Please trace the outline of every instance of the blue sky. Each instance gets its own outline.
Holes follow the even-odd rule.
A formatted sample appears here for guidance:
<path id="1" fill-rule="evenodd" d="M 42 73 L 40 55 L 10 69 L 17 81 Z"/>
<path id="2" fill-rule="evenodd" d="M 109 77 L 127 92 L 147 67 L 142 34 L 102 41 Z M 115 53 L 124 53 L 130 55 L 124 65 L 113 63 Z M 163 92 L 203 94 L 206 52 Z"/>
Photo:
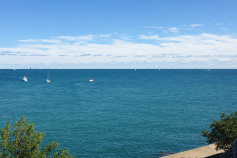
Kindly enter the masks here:
<path id="1" fill-rule="evenodd" d="M 237 1 L 235 0 L 130 0 L 71 0 L 67 1 L 63 0 L 23 0 L 19 1 L 9 0 L 0 0 L 0 68 L 59 68 L 154 68 L 158 69 L 167 68 L 237 68 Z"/>

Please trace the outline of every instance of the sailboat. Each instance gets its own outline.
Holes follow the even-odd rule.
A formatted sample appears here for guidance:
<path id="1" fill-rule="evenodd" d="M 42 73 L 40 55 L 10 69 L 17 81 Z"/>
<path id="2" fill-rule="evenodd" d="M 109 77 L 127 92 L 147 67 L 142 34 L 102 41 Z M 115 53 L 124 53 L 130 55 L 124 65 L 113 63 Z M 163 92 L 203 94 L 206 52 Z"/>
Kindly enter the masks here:
<path id="1" fill-rule="evenodd" d="M 46 82 L 50 82 L 49 77 L 49 69 L 48 72 Z"/>

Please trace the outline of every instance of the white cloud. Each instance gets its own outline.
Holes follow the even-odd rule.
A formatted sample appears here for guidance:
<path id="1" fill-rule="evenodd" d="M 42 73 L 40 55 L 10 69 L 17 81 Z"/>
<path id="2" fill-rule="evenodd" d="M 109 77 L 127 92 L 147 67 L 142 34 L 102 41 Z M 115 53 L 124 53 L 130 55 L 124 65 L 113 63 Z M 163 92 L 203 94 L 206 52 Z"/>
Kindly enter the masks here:
<path id="1" fill-rule="evenodd" d="M 67 56 L 69 55 L 65 55 L 61 54 L 63 55 L 58 55 L 61 56 Z"/>
<path id="2" fill-rule="evenodd" d="M 82 41 L 87 41 L 94 40 L 92 39 L 96 36 L 94 35 L 88 35 L 86 36 L 58 36 L 57 38 L 63 39 L 71 41 L 79 41 L 84 40 Z"/>
<path id="3" fill-rule="evenodd" d="M 139 35 L 140 39 L 148 39 L 159 40 L 160 39 L 158 35 L 147 36 L 145 35 L 140 35 L 140 37 Z"/>
<path id="4" fill-rule="evenodd" d="M 102 54 L 95 54 L 92 56 L 102 56 Z"/>
<path id="5" fill-rule="evenodd" d="M 161 29 L 165 27 L 163 27 L 151 26 L 140 26 L 142 27 L 155 29 Z"/>
<path id="6" fill-rule="evenodd" d="M 146 57 L 146 55 L 137 55 L 134 57 Z"/>
<path id="7" fill-rule="evenodd" d="M 168 31 L 174 33 L 178 33 L 179 32 L 179 28 L 173 27 L 171 28 L 169 28 Z"/>
<path id="8" fill-rule="evenodd" d="M 230 59 L 220 59 L 220 61 L 230 61 Z"/>
<path id="9" fill-rule="evenodd" d="M 222 30 L 227 31 L 229 29 L 225 28 L 221 28 Z"/>
<path id="10" fill-rule="evenodd" d="M 204 24 L 191 24 L 193 25 L 189 25 L 193 27 L 202 26 Z"/>
<path id="11" fill-rule="evenodd" d="M 109 34 L 100 34 L 100 37 L 108 37 L 108 38 L 112 36 Z"/>
<path id="12" fill-rule="evenodd" d="M 26 40 L 17 40 L 20 42 L 40 42 L 37 40 L 33 39 L 30 39 Z"/>
<path id="13" fill-rule="evenodd" d="M 48 39 L 43 39 L 39 41 L 42 41 L 40 42 L 51 43 L 58 43 L 62 41 L 58 40 L 54 40 Z"/>
<path id="14" fill-rule="evenodd" d="M 33 39 L 30 39 L 26 40 L 18 40 L 19 42 L 28 43 L 35 43 L 39 42 L 48 43 L 57 43 L 62 42 L 60 40 L 50 39 L 43 39 L 39 40 Z"/>
<path id="15" fill-rule="evenodd" d="M 222 62 L 228 62 L 233 65 L 234 61 L 237 60 L 236 54 L 237 46 L 237 38 L 226 35 L 219 35 L 203 33 L 204 34 L 188 35 L 180 35 L 165 37 L 161 37 L 158 35 L 141 35 L 138 37 L 147 43 L 137 42 L 131 39 L 130 41 L 124 40 L 120 36 L 120 39 L 112 39 L 110 36 L 106 37 L 111 41 L 107 44 L 100 44 L 99 38 L 94 38 L 97 37 L 93 35 L 83 36 L 60 36 L 57 38 L 37 40 L 23 40 L 24 41 L 20 46 L 11 48 L 0 48 L 0 56 L 1 54 L 0 62 L 2 65 L 7 64 L 21 64 L 25 63 L 32 64 L 38 64 L 43 63 L 47 64 L 54 63 L 65 64 L 69 63 L 74 64 L 80 63 L 85 64 L 95 63 L 99 64 L 120 63 L 137 63 L 141 62 L 154 63 L 159 63 L 163 62 L 168 63 L 193 63 L 195 66 L 195 63 Z M 70 40 L 70 43 L 63 43 L 58 39 Z M 158 44 L 149 44 L 149 39 L 158 42 Z M 81 40 L 84 39 L 84 44 L 77 41 Z M 94 39 L 93 43 L 86 41 Z M 100 37 L 104 37 L 103 35 L 99 35 Z"/>

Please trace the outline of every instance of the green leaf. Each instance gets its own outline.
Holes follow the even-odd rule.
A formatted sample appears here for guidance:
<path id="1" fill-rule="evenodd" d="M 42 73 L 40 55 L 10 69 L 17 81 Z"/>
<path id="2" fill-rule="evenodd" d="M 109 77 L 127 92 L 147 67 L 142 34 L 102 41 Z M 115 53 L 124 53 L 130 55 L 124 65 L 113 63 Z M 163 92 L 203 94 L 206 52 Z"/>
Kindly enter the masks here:
<path id="1" fill-rule="evenodd" d="M 43 137 L 45 137 L 45 133 L 37 132 L 34 129 L 34 124 L 32 123 L 27 123 L 24 116 L 23 115 L 20 121 L 15 123 L 14 127 L 14 131 L 10 131 L 10 117 L 7 123 L 6 127 L 5 127 L 1 129 L 0 140 L 0 157 L 9 158 L 41 158 L 49 158 L 58 147 L 59 142 L 52 142 L 44 145 L 44 147 L 40 149 L 40 145 L 43 141 Z M 64 148 L 60 150 L 60 153 L 55 153 L 53 157 L 58 158 L 73 158 L 65 148 Z"/>

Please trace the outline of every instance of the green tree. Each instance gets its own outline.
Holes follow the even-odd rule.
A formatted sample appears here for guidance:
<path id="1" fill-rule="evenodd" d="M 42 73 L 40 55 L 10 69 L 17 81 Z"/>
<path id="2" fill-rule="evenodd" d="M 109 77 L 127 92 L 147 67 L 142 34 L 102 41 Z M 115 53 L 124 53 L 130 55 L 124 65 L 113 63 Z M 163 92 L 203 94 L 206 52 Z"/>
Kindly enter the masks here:
<path id="1" fill-rule="evenodd" d="M 14 131 L 11 131 L 10 126 L 10 117 L 7 123 L 6 127 L 1 129 L 0 142 L 0 157 L 5 158 L 47 158 L 51 157 L 56 158 L 72 158 L 74 157 L 69 154 L 70 152 L 64 148 L 59 151 L 61 152 L 55 152 L 55 151 L 58 147 L 59 142 L 53 142 L 46 144 L 44 144 L 44 146 L 40 148 L 40 145 L 45 135 L 45 133 L 37 132 L 34 130 L 34 124 L 32 123 L 27 123 L 24 116 L 23 115 L 20 121 L 15 123 L 14 127 Z"/>
<path id="2" fill-rule="evenodd" d="M 214 120 L 212 124 L 208 124 L 210 125 L 211 132 L 205 131 L 203 129 L 202 133 L 204 133 L 200 136 L 206 137 L 207 141 L 209 144 L 216 143 L 216 150 L 222 149 L 227 150 L 233 143 L 237 138 L 237 110 L 234 114 L 233 112 L 229 115 L 227 117 L 225 113 L 221 113 L 221 120 L 219 121 Z"/>

